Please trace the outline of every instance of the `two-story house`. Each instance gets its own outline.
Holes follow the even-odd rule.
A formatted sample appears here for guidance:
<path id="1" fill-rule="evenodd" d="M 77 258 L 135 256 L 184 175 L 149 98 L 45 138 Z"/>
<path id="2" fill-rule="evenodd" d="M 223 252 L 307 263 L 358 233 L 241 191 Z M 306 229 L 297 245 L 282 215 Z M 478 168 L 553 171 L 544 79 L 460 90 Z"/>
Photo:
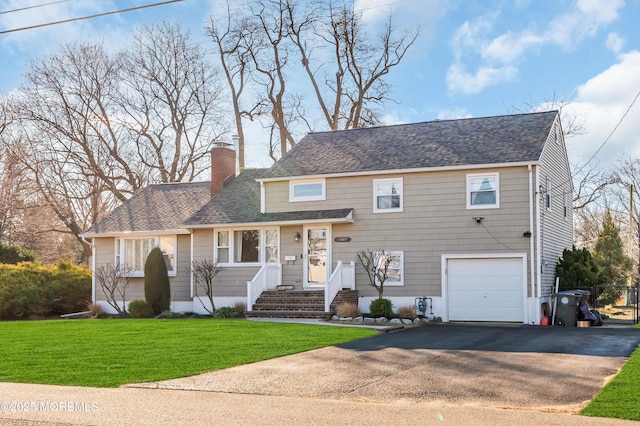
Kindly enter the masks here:
<path id="1" fill-rule="evenodd" d="M 212 149 L 212 183 L 150 185 L 92 227 L 84 236 L 93 239 L 93 270 L 107 264 L 127 263 L 137 270 L 127 300 L 144 298 L 141 277 L 145 256 L 153 246 L 161 245 L 171 266 L 172 310 L 201 311 L 199 295 L 188 269 L 190 261 L 211 258 L 224 268 L 216 278 L 216 306 L 245 302 L 251 312 L 263 292 L 277 287 L 323 295 L 323 315 L 339 289 L 356 289 L 358 303 L 365 313 L 377 293 L 354 260 L 359 250 L 383 250 L 391 255 L 391 277 L 386 281 L 384 294 L 397 307 L 414 304 L 417 298 L 428 298 L 427 312 L 448 321 L 498 321 L 539 324 L 543 302 L 549 302 L 555 278 L 555 265 L 563 250 L 571 247 L 573 238 L 572 183 L 559 115 L 551 112 L 437 121 L 341 131 L 309 133 L 272 168 L 249 170 L 235 176 L 235 153 L 225 146 Z M 275 306 L 271 314 L 296 315 L 284 308 Z M 94 282 L 94 301 L 104 301 L 104 296 Z"/>

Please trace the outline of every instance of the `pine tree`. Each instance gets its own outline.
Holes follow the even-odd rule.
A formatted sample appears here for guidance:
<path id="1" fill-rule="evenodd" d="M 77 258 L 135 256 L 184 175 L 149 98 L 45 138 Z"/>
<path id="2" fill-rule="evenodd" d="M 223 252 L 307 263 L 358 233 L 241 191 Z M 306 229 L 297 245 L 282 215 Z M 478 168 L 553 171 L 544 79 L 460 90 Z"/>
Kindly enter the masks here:
<path id="1" fill-rule="evenodd" d="M 562 258 L 560 258 L 556 267 L 556 273 L 559 280 L 559 290 L 579 289 L 590 290 L 599 283 L 599 271 L 588 249 L 584 248 L 578 249 L 574 247 L 570 250 L 564 249 Z"/>
<path id="2" fill-rule="evenodd" d="M 151 306 L 155 315 L 159 314 L 170 309 L 170 284 L 167 267 L 161 249 L 157 247 L 151 251 L 146 259 L 144 273 L 145 273 L 144 280 L 145 299 Z"/>
<path id="3" fill-rule="evenodd" d="M 623 246 L 619 233 L 619 230 L 614 223 L 609 208 L 603 217 L 602 228 L 595 246 L 593 255 L 594 261 L 601 271 L 600 274 L 603 286 L 603 290 L 598 299 L 604 304 L 614 304 L 621 296 L 632 269 L 632 260 L 624 253 Z"/>

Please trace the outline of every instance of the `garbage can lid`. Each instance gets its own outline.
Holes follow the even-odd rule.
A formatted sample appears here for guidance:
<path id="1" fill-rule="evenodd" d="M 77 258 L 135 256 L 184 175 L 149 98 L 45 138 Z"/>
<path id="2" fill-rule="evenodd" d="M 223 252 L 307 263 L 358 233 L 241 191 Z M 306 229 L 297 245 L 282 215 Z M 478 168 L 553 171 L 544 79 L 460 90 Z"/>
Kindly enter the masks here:
<path id="1" fill-rule="evenodd" d="M 553 294 L 556 295 L 561 295 L 568 296 L 566 295 L 577 296 L 581 296 L 583 295 L 576 290 L 567 290 L 565 291 L 560 291 Z"/>

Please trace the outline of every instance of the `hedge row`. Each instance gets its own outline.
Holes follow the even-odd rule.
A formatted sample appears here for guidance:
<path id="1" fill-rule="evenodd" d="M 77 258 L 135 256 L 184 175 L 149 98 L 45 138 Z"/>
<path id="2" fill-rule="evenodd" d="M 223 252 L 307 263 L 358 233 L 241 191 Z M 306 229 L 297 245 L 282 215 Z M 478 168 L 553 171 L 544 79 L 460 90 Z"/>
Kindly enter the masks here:
<path id="1" fill-rule="evenodd" d="M 91 271 L 85 267 L 79 267 L 69 262 L 61 262 L 52 266 L 44 266 L 37 263 L 26 262 L 15 265 L 0 264 L 0 319 L 22 319 L 34 316 L 49 316 L 82 311 L 86 310 L 87 302 L 91 300 Z"/>

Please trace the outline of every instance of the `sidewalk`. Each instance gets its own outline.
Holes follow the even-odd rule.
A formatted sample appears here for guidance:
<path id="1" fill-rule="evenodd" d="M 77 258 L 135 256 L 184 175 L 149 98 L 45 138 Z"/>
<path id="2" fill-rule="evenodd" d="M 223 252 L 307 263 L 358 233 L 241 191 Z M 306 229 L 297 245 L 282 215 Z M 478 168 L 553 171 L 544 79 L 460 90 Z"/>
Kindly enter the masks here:
<path id="1" fill-rule="evenodd" d="M 584 417 L 566 414 L 475 407 L 470 405 L 449 405 L 437 402 L 423 403 L 409 403 L 401 401 L 394 403 L 381 403 L 221 393 L 212 392 L 130 388 L 105 389 L 22 384 L 0 383 L 0 397 L 4 403 L 10 402 L 33 403 L 37 405 L 35 411 L 15 412 L 0 411 L 0 423 L 16 425 L 97 425 L 116 424 L 139 425 L 209 425 L 222 422 L 234 425 L 279 425 L 302 424 L 329 425 L 396 425 L 400 424 L 487 425 L 538 424 L 566 426 L 615 425 L 637 424 L 636 422 Z M 75 404 L 74 412 L 68 408 Z M 84 411 L 75 411 L 83 406 Z"/>

